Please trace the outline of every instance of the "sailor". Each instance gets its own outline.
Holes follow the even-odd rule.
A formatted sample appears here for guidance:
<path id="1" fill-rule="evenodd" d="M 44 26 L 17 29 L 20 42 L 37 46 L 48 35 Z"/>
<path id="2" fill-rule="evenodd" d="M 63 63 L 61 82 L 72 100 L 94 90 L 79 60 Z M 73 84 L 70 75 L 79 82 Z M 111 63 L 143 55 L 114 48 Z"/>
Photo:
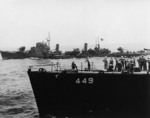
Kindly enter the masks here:
<path id="1" fill-rule="evenodd" d="M 125 68 L 127 72 L 129 72 L 130 66 L 130 60 L 128 59 L 126 59 L 126 64 Z"/>
<path id="2" fill-rule="evenodd" d="M 108 61 L 106 55 L 103 61 L 104 63 L 104 69 L 107 70 L 108 68 Z"/>
<path id="3" fill-rule="evenodd" d="M 74 62 L 73 60 L 72 64 L 72 68 L 73 70 L 77 70 L 77 67 L 75 63 Z"/>
<path id="4" fill-rule="evenodd" d="M 135 67 L 136 64 L 135 59 L 135 58 L 136 57 L 132 57 L 132 59 Z"/>
<path id="5" fill-rule="evenodd" d="M 125 65 L 125 60 L 123 56 L 121 56 L 120 60 L 122 65 L 122 69 L 124 69 Z"/>
<path id="6" fill-rule="evenodd" d="M 146 70 L 146 60 L 143 55 L 141 58 L 141 69 L 142 71 Z"/>
<path id="7" fill-rule="evenodd" d="M 122 61 L 118 60 L 118 72 L 121 72 L 122 66 L 121 62 Z"/>
<path id="8" fill-rule="evenodd" d="M 128 65 L 127 65 L 129 60 L 125 55 L 124 58 L 124 66 L 126 71 L 128 69 Z"/>
<path id="9" fill-rule="evenodd" d="M 136 64 L 135 57 L 133 57 L 134 66 L 136 66 Z"/>
<path id="10" fill-rule="evenodd" d="M 147 59 L 148 65 L 148 69 L 150 72 L 150 58 Z"/>
<path id="11" fill-rule="evenodd" d="M 135 63 L 133 58 L 131 56 L 130 63 L 130 67 L 129 65 L 130 69 L 130 72 L 133 72 L 134 70 Z"/>
<path id="12" fill-rule="evenodd" d="M 85 62 L 87 62 L 88 66 L 88 70 L 90 71 L 91 69 L 90 60 L 89 62 L 89 58 L 88 56 Z"/>
<path id="13" fill-rule="evenodd" d="M 147 61 L 145 57 L 144 58 L 144 71 L 147 71 Z"/>
<path id="14" fill-rule="evenodd" d="M 139 67 L 140 71 L 142 71 L 142 57 L 138 57 L 140 58 L 137 60 Z"/>
<path id="15" fill-rule="evenodd" d="M 114 62 L 111 56 L 109 63 L 109 69 L 107 70 L 112 71 L 113 71 L 113 69 L 114 65 L 113 67 Z"/>
<path id="16" fill-rule="evenodd" d="M 115 63 L 116 61 L 115 66 L 115 71 L 119 70 L 118 69 L 118 64 L 119 62 L 117 58 L 115 58 Z"/>

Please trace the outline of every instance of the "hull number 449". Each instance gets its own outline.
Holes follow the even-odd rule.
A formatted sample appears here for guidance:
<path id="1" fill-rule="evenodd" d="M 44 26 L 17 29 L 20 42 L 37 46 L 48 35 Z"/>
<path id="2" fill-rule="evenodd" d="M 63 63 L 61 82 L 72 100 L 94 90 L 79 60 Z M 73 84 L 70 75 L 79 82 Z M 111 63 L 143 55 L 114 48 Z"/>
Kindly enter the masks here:
<path id="1" fill-rule="evenodd" d="M 93 78 L 77 78 L 75 82 L 77 84 L 93 84 L 94 80 Z"/>

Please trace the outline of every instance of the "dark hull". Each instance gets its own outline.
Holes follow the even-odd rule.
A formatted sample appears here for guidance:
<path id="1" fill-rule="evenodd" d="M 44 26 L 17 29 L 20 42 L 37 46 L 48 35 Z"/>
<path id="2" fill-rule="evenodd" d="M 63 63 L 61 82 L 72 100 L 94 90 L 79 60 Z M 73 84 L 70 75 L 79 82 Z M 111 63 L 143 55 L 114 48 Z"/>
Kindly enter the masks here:
<path id="1" fill-rule="evenodd" d="M 37 58 L 44 58 L 41 56 L 39 56 L 35 54 L 33 54 L 22 52 L 12 52 L 4 51 L 0 51 L 1 53 L 2 59 L 6 60 L 7 59 L 22 59 L 34 57 Z"/>
<path id="2" fill-rule="evenodd" d="M 150 116 L 150 78 L 149 74 L 129 74 L 107 73 L 68 73 L 62 73 L 38 72 L 34 72 L 28 71 L 28 73 L 31 83 L 37 104 L 39 110 L 40 116 L 42 118 L 49 114 L 53 116 L 60 116 L 83 117 L 111 117 L 109 118 L 115 117 L 122 118 L 126 117 L 135 118 L 149 118 Z M 89 80 L 91 77 L 93 81 Z M 79 81 L 76 80 L 79 78 Z M 86 79 L 86 81 L 83 80 Z"/>
<path id="3" fill-rule="evenodd" d="M 25 54 L 27 53 L 19 52 L 13 52 L 1 51 L 2 59 L 21 59 L 29 57 Z"/>

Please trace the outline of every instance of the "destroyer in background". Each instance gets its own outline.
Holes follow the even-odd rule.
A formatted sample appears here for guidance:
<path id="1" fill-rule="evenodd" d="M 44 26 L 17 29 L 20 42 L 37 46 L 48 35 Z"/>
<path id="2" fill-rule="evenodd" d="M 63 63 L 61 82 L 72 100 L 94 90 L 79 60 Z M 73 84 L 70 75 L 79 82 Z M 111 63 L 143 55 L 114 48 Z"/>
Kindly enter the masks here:
<path id="1" fill-rule="evenodd" d="M 134 56 L 134 57 L 143 55 L 147 55 L 150 54 L 143 50 L 135 52 L 126 51 L 123 51 L 124 49 L 120 47 L 117 49 L 121 49 L 123 50 L 118 50 L 118 52 L 112 52 L 109 49 L 105 48 L 100 48 L 96 46 L 94 49 L 87 49 L 87 43 L 84 44 L 84 49 L 80 50 L 79 48 L 76 48 L 71 51 L 65 51 L 63 54 L 59 49 L 59 44 L 56 44 L 56 49 L 54 51 L 50 50 L 46 43 L 41 42 L 37 42 L 35 47 L 31 47 L 31 49 L 26 51 L 25 52 L 25 46 L 20 47 L 18 51 L 0 51 L 3 59 L 17 59 L 32 58 L 49 59 L 61 59 L 74 58 L 78 58 L 95 57 L 102 57 L 106 56 L 111 57 L 119 57 L 124 56 L 129 57 Z M 24 50 L 22 50 L 23 48 Z"/>
<path id="2" fill-rule="evenodd" d="M 76 70 L 78 69 L 72 70 L 63 70 L 59 69 L 59 64 L 43 65 L 42 69 L 40 66 L 39 69 L 32 67 L 29 68 L 28 73 L 33 90 L 37 104 L 40 116 L 40 118 L 43 118 L 47 116 L 80 117 L 88 117 L 117 118 L 127 118 L 125 117 L 134 118 L 149 118 L 150 116 L 150 75 L 148 71 L 141 71 L 135 67 L 134 72 L 125 72 L 96 70 L 90 69 L 92 70 Z M 52 69 L 49 71 L 44 69 L 45 65 Z"/>
<path id="3" fill-rule="evenodd" d="M 100 48 L 100 44 L 98 43 L 92 48 L 88 48 L 88 43 L 85 43 L 83 47 L 83 49 L 75 48 L 71 51 L 67 51 L 63 52 L 59 49 L 61 45 L 57 44 L 55 49 L 50 49 L 50 34 L 49 34 L 46 40 L 48 41 L 46 42 L 40 42 L 36 43 L 36 46 L 31 47 L 30 50 L 25 50 L 25 46 L 20 47 L 18 51 L 0 51 L 3 59 L 20 59 L 29 58 L 34 59 L 32 58 L 49 59 L 59 59 L 74 58 L 78 58 L 95 57 L 101 57 L 105 56 L 112 57 L 116 57 L 127 56 L 125 57 L 137 56 L 150 54 L 143 50 L 135 52 L 132 52 L 121 47 L 117 48 L 118 52 L 110 52 L 112 51 L 106 48 Z M 99 43 L 99 38 L 98 41 Z M 103 40 L 102 38 L 101 40 Z M 89 47 L 91 47 L 90 45 Z"/>

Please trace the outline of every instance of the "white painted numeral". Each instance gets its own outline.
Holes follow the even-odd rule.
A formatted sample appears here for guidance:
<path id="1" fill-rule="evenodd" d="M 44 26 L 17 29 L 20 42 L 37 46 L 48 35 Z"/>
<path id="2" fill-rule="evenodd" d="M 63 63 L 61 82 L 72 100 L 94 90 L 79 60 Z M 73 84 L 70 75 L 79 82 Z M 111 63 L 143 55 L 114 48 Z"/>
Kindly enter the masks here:
<path id="1" fill-rule="evenodd" d="M 76 81 L 77 84 L 80 84 L 80 80 L 79 77 Z"/>
<path id="2" fill-rule="evenodd" d="M 83 83 L 85 83 L 86 85 L 87 81 L 85 77 L 82 82 Z"/>
<path id="3" fill-rule="evenodd" d="M 88 82 L 89 84 L 93 84 L 93 78 L 88 78 Z"/>

